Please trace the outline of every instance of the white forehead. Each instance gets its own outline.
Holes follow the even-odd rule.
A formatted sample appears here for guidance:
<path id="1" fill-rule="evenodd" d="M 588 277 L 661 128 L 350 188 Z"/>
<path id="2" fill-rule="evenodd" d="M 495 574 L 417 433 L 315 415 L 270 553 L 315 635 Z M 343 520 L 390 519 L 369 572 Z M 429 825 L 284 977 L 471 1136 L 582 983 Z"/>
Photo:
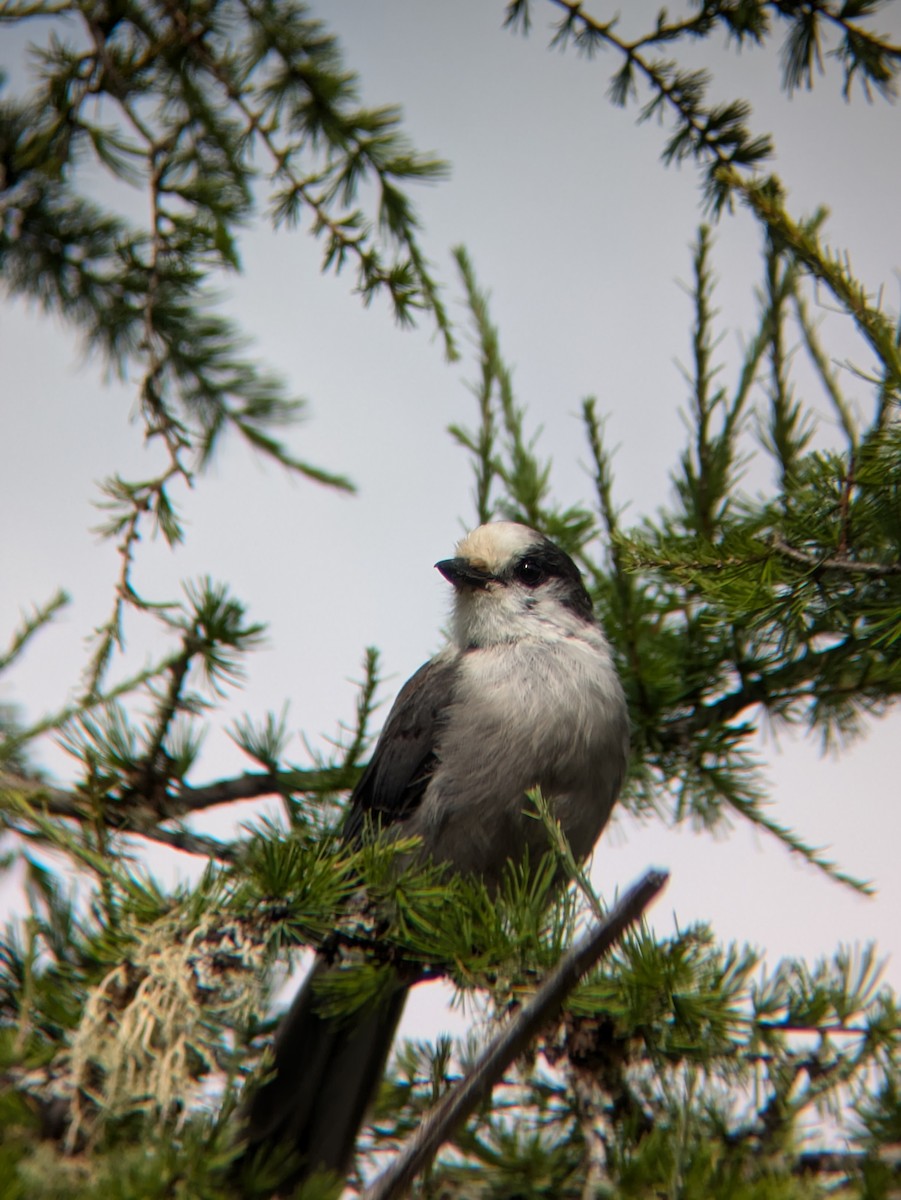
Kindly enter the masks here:
<path id="1" fill-rule="evenodd" d="M 500 571 L 530 548 L 540 544 L 542 539 L 540 534 L 526 526 L 511 522 L 493 522 L 481 526 L 469 533 L 457 544 L 456 552 L 459 557 L 464 558 L 474 565 L 493 573 Z"/>

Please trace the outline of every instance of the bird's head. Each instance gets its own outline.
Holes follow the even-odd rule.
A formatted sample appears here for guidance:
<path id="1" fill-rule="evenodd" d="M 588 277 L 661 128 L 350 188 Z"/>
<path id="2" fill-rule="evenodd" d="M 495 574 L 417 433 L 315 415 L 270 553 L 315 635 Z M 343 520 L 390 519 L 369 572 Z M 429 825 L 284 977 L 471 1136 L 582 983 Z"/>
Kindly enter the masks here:
<path id="1" fill-rule="evenodd" d="M 543 535 L 523 525 L 510 522 L 494 522 L 477 527 L 457 544 L 455 557 L 438 562 L 435 566 L 455 588 L 454 625 L 455 640 L 461 648 L 487 646 L 529 637 L 556 638 L 574 635 L 594 624 L 592 605 L 579 571 L 571 557 Z"/>

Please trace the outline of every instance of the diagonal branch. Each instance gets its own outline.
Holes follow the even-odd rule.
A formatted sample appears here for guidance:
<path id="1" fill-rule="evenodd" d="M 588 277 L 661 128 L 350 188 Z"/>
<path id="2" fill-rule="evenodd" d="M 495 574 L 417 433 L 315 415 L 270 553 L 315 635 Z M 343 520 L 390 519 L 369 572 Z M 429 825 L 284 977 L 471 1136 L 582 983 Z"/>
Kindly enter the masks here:
<path id="1" fill-rule="evenodd" d="M 558 1014 L 566 998 L 582 977 L 622 936 L 629 927 L 641 918 L 645 910 L 666 884 L 667 872 L 651 870 L 630 889 L 604 920 L 596 923 L 556 966 L 532 998 L 493 1039 L 464 1079 L 442 1098 L 408 1141 L 405 1148 L 394 1161 L 362 1194 L 362 1200 L 395 1200 L 404 1195 L 413 1181 L 430 1163 L 442 1145 L 484 1099 L 515 1059 L 524 1052 L 539 1030 Z"/>

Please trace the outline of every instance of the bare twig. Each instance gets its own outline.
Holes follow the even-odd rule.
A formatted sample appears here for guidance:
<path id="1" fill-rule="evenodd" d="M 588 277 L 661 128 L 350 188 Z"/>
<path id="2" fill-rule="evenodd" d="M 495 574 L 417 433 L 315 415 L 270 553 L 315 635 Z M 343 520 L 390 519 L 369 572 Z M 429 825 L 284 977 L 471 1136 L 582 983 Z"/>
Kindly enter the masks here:
<path id="1" fill-rule="evenodd" d="M 821 557 L 796 549 L 782 539 L 778 534 L 774 534 L 771 539 L 772 545 L 785 557 L 794 562 L 820 571 L 827 570 L 881 577 L 901 574 L 901 563 L 873 563 L 836 556 L 828 557 Z"/>
<path id="2" fill-rule="evenodd" d="M 810 1174 L 815 1175 L 836 1174 L 847 1175 L 859 1171 L 866 1161 L 866 1153 L 858 1151 L 837 1151 L 823 1150 L 802 1152 L 792 1170 L 796 1174 Z"/>
<path id="3" fill-rule="evenodd" d="M 198 857 L 204 857 L 222 862 L 231 862 L 237 858 L 237 852 L 234 846 L 209 837 L 192 832 L 180 826 L 171 830 L 155 827 L 142 830 L 134 835 L 145 838 Z"/>

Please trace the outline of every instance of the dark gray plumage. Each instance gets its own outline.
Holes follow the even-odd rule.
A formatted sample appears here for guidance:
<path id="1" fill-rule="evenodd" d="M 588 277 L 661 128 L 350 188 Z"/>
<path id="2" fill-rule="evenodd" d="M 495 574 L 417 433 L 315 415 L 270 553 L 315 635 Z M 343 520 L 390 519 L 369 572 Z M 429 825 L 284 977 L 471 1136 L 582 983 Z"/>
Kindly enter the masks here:
<path id="1" fill-rule="evenodd" d="M 605 640 L 574 562 L 548 539 L 522 525 L 500 522 L 479 527 L 458 544 L 456 557 L 436 564 L 454 588 L 453 641 L 413 676 L 398 695 L 369 764 L 352 795 L 343 833 L 350 842 L 361 837 L 369 821 L 421 838 L 423 855 L 496 885 L 509 859 L 519 860 L 528 847 L 535 861 L 547 847 L 543 826 L 525 813 L 524 792 L 539 786 L 551 804 L 578 858 L 588 856 L 620 791 L 628 755 L 628 720 L 624 696 Z M 279 1028 L 274 1044 L 274 1073 L 246 1101 L 242 1123 L 247 1155 L 292 1152 L 298 1163 L 291 1185 L 320 1168 L 346 1173 L 358 1130 L 383 1071 L 408 988 L 402 980 L 382 1005 L 343 1022 L 317 1013 L 316 982 L 330 967 L 321 955 Z"/>

